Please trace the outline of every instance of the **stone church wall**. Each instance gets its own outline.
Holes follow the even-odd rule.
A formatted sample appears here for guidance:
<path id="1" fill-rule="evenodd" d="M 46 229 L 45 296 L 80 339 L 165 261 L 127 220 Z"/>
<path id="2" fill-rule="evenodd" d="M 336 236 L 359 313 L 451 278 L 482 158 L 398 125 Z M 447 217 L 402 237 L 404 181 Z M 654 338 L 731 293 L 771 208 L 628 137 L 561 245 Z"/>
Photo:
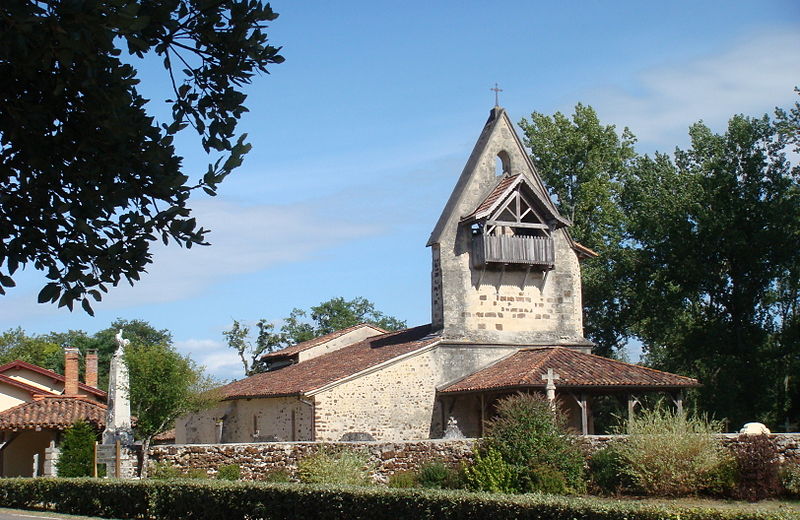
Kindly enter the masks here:
<path id="1" fill-rule="evenodd" d="M 314 398 L 316 406 L 315 425 L 317 441 L 340 441 L 344 435 L 367 434 L 376 440 L 393 441 L 408 439 L 429 438 L 436 389 L 430 382 L 437 380 L 437 370 L 433 352 L 429 351 L 398 362 L 316 394 Z"/>
<path id="2" fill-rule="evenodd" d="M 302 402 L 296 396 L 282 398 L 260 398 L 223 401 L 220 405 L 179 419 L 176 428 L 176 442 L 183 443 L 250 442 L 259 441 L 288 441 L 311 440 L 311 404 Z"/>

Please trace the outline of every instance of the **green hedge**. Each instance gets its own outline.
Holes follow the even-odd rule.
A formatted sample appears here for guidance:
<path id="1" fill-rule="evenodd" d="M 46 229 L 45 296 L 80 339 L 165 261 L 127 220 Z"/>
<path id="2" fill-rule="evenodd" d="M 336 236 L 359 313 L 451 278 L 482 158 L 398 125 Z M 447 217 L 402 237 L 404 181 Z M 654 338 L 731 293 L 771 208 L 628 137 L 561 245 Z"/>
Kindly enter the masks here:
<path id="1" fill-rule="evenodd" d="M 545 520 L 778 520 L 800 519 L 800 514 L 788 511 L 754 512 L 752 507 L 716 509 L 657 506 L 633 502 L 537 495 L 495 495 L 457 491 L 434 491 L 384 488 L 378 487 L 324 488 L 316 486 L 291 484 L 268 484 L 247 482 L 129 481 L 37 478 L 33 479 L 0 479 L 0 506 L 27 509 L 49 509 L 62 513 L 109 517 L 121 519 L 132 518 L 231 520 L 245 519 L 296 520 L 396 520 L 400 518 L 455 520 L 490 518 L 494 520 L 530 519 Z"/>

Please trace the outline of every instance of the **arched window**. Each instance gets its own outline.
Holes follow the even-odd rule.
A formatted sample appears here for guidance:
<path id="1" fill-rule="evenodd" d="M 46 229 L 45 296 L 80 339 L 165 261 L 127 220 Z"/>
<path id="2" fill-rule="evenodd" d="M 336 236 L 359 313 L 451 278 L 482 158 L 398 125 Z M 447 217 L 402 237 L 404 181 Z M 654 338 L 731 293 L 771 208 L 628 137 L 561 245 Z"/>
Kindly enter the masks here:
<path id="1" fill-rule="evenodd" d="M 503 150 L 499 152 L 495 160 L 495 173 L 497 177 L 499 177 L 510 172 L 510 160 L 507 152 Z"/>

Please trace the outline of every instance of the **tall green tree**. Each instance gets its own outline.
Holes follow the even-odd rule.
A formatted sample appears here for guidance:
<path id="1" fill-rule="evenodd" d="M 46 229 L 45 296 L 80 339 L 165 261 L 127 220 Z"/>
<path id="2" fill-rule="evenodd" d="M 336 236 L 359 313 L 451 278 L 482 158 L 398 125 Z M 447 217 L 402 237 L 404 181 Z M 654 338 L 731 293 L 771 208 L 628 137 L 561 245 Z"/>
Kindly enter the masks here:
<path id="1" fill-rule="evenodd" d="M 142 441 L 143 452 L 147 452 L 153 437 L 171 428 L 178 417 L 211 405 L 216 401 L 212 388 L 216 385 L 193 360 L 180 354 L 170 345 L 159 343 L 131 343 L 124 354 L 129 367 L 130 381 L 129 396 L 131 403 L 131 413 L 136 417 L 135 436 Z M 141 478 L 147 478 L 147 463 L 142 465 Z"/>
<path id="2" fill-rule="evenodd" d="M 599 257 L 584 261 L 582 267 L 584 313 L 586 336 L 597 344 L 596 353 L 609 356 L 623 345 L 628 335 L 625 314 L 627 293 L 624 284 L 620 283 L 629 269 L 627 252 L 623 245 L 625 239 L 626 218 L 621 206 L 621 195 L 637 154 L 634 149 L 635 137 L 626 127 L 619 133 L 615 126 L 602 124 L 592 106 L 577 105 L 571 118 L 557 111 L 552 117 L 534 111 L 529 120 L 524 119 L 519 123 L 525 135 L 525 143 L 531 150 L 531 157 L 544 181 L 555 197 L 560 212 L 573 222 L 570 232 L 577 241 L 599 253 Z"/>
<path id="3" fill-rule="evenodd" d="M 223 332 L 229 347 L 236 350 L 243 364 L 245 374 L 250 375 L 266 370 L 266 366 L 259 359 L 263 354 L 274 351 L 336 331 L 362 323 L 369 323 L 390 331 L 406 328 L 406 322 L 385 314 L 375 308 L 374 303 L 363 297 L 357 297 L 349 301 L 341 297 L 336 297 L 312 307 L 307 311 L 296 307 L 291 311 L 279 331 L 275 331 L 274 325 L 263 319 L 257 323 L 258 333 L 254 342 L 250 340 L 250 328 L 239 321 L 235 320 L 230 330 Z"/>
<path id="4" fill-rule="evenodd" d="M 197 225 L 188 205 L 190 195 L 200 189 L 213 197 L 220 182 L 241 163 L 250 146 L 236 130 L 238 120 L 246 110 L 244 88 L 255 74 L 267 72 L 268 66 L 282 62 L 279 49 L 268 44 L 266 24 L 277 17 L 268 3 L 246 0 L 98 0 L 94 1 L 4 0 L 0 5 L 0 286 L 13 288 L 16 269 L 27 264 L 45 273 L 49 281 L 39 293 L 38 300 L 72 308 L 77 301 L 92 315 L 90 298 L 99 301 L 103 293 L 123 280 L 133 284 L 152 260 L 151 243 L 158 239 L 190 247 L 205 244 L 207 230 Z M 164 85 L 168 85 L 172 117 L 160 124 L 147 109 L 147 100 L 140 95 L 137 65 L 146 57 L 163 62 Z M 186 172 L 172 142 L 186 127 L 193 127 L 212 162 L 204 172 Z"/>
<path id="5" fill-rule="evenodd" d="M 788 134 L 766 115 L 757 119 L 740 115 L 732 117 L 724 134 L 716 134 L 700 122 L 690 128 L 691 147 L 686 150 L 676 149 L 674 162 L 664 155 L 639 160 L 626 198 L 630 235 L 637 245 L 634 281 L 637 295 L 636 333 L 643 341 L 648 360 L 653 366 L 698 377 L 705 384 L 699 391 L 699 405 L 704 409 L 728 419 L 733 427 L 755 419 L 779 427 L 797 396 L 787 396 L 786 380 L 795 374 L 800 346 L 791 340 L 791 323 L 796 317 L 796 296 L 791 285 L 796 284 L 797 264 L 795 246 L 800 235 L 800 171 L 787 160 Z M 783 395 L 783 410 L 776 408 L 776 396 Z"/>
<path id="6" fill-rule="evenodd" d="M 20 326 L 0 334 L 0 365 L 16 360 L 20 360 L 59 372 L 63 372 L 63 352 L 61 346 L 53 342 L 49 337 L 40 335 L 28 336 Z"/>

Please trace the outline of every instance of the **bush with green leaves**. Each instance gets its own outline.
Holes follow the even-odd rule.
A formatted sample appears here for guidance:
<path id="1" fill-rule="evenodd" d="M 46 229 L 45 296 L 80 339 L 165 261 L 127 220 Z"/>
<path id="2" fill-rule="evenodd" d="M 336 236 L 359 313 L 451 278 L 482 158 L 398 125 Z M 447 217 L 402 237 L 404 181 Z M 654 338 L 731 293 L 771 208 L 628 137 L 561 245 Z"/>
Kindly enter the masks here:
<path id="1" fill-rule="evenodd" d="M 487 423 L 486 433 L 478 450 L 484 455 L 494 449 L 507 464 L 512 474 L 512 489 L 521 492 L 544 491 L 540 487 L 544 482 L 538 473 L 547 472 L 548 488 L 555 472 L 562 473 L 566 491 L 581 492 L 585 490 L 584 470 L 585 458 L 576 436 L 567 433 L 563 413 L 559 407 L 554 407 L 543 395 L 520 393 L 501 400 L 496 405 L 497 415 Z"/>
<path id="2" fill-rule="evenodd" d="M 396 472 L 389 476 L 387 485 L 391 488 L 398 488 L 405 489 L 418 487 L 419 485 L 417 478 L 417 472 L 410 470 Z"/>
<path id="3" fill-rule="evenodd" d="M 782 485 L 787 495 L 796 498 L 800 498 L 800 462 L 787 462 L 781 467 L 780 476 Z"/>
<path id="4" fill-rule="evenodd" d="M 292 481 L 291 474 L 287 469 L 283 468 L 273 469 L 266 472 L 261 476 L 261 480 L 271 483 L 288 483 Z"/>
<path id="5" fill-rule="evenodd" d="M 626 477 L 624 470 L 624 462 L 618 449 L 620 442 L 612 442 L 591 454 L 589 461 L 590 480 L 592 491 L 603 494 L 617 494 L 623 492 L 629 485 L 629 481 Z"/>
<path id="6" fill-rule="evenodd" d="M 417 483 L 422 487 L 427 488 L 450 489 L 455 489 L 463 487 L 460 475 L 458 469 L 447 465 L 439 461 L 433 461 L 422 464 L 417 472 L 416 477 Z"/>
<path id="7" fill-rule="evenodd" d="M 499 520 L 524 519 L 553 520 L 798 520 L 797 510 L 786 507 L 754 508 L 752 504 L 666 504 L 538 494 L 502 495 L 461 491 L 412 489 L 392 489 L 384 487 L 339 487 L 233 482 L 213 480 L 175 481 L 96 479 L 13 478 L 0 480 L 0 502 L 5 507 L 41 510 L 43 506 L 52 511 L 75 515 L 123 519 L 201 520 L 241 520 L 257 518 L 275 520 L 394 520 L 407 518 L 417 520 L 460 520 L 477 518 Z"/>
<path id="8" fill-rule="evenodd" d="M 157 462 L 151 465 L 149 474 L 149 478 L 157 480 L 179 479 L 184 476 L 181 469 L 167 462 Z"/>
<path id="9" fill-rule="evenodd" d="M 230 464 L 228 465 L 223 465 L 218 468 L 216 476 L 217 480 L 224 480 L 235 481 L 241 479 L 241 469 L 239 465 L 235 464 Z"/>
<path id="10" fill-rule="evenodd" d="M 367 485 L 371 482 L 369 458 L 365 453 L 350 449 L 335 449 L 323 447 L 313 454 L 302 458 L 298 464 L 298 477 L 301 483 L 347 485 Z"/>
<path id="11" fill-rule="evenodd" d="M 59 458 L 56 463 L 57 473 L 60 477 L 74 477 L 93 476 L 94 452 L 94 446 L 97 439 L 97 433 L 91 425 L 81 420 L 76 422 L 64 431 L 64 438 L 60 448 Z"/>
<path id="12" fill-rule="evenodd" d="M 495 493 L 512 493 L 516 491 L 514 475 L 510 466 L 505 461 L 499 451 L 492 448 L 488 448 L 482 451 L 477 449 L 474 454 L 474 463 L 463 466 L 462 471 L 463 478 L 468 488 L 478 491 L 485 491 Z"/>
<path id="13" fill-rule="evenodd" d="M 658 404 L 654 409 L 640 411 L 625 423 L 626 440 L 618 445 L 617 449 L 623 463 L 623 472 L 630 480 L 635 490 L 648 495 L 659 496 L 678 496 L 695 495 L 709 488 L 711 480 L 721 465 L 726 464 L 729 456 L 715 436 L 721 429 L 721 425 L 704 417 L 670 410 Z"/>

